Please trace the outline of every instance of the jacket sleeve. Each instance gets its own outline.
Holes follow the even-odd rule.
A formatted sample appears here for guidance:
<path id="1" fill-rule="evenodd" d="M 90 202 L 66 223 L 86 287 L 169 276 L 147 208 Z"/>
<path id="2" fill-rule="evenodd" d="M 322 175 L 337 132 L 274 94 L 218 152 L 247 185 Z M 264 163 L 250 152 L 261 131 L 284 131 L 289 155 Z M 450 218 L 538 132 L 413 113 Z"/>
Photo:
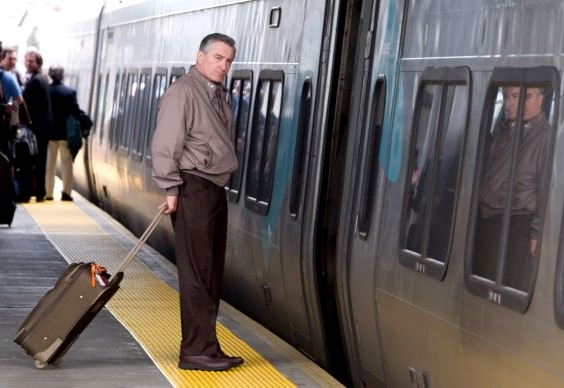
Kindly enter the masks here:
<path id="1" fill-rule="evenodd" d="M 190 121 L 187 112 L 190 112 L 187 108 L 188 102 L 185 96 L 175 91 L 169 89 L 160 100 L 155 131 L 151 146 L 152 164 L 153 162 L 152 176 L 157 185 L 166 191 L 167 195 L 177 195 L 182 181 L 179 166 L 179 161 L 183 151 Z"/>
<path id="2" fill-rule="evenodd" d="M 69 107 L 70 113 L 76 120 L 80 122 L 82 118 L 81 116 L 81 112 L 77 101 L 77 92 L 73 90 L 72 91 L 69 96 L 68 101 L 69 99 Z"/>
<path id="3" fill-rule="evenodd" d="M 542 218 L 545 214 L 547 202 L 551 171 L 548 157 L 550 153 L 550 145 L 552 128 L 547 123 L 545 130 L 544 141 L 539 144 L 537 154 L 538 159 L 537 164 L 537 173 L 538 179 L 537 188 L 536 211 L 534 212 L 530 227 L 531 227 L 530 238 L 535 240 L 539 239 L 542 221 Z"/>

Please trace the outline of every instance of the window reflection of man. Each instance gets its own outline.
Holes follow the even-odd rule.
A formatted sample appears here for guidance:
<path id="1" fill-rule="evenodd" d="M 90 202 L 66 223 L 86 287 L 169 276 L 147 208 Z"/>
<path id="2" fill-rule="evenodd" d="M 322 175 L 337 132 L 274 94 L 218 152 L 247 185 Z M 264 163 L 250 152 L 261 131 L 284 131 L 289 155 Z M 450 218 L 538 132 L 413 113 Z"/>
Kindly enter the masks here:
<path id="1" fill-rule="evenodd" d="M 521 138 L 517 137 L 519 126 L 516 122 L 518 114 L 520 87 L 507 87 L 503 89 L 505 119 L 501 124 L 493 139 L 487 156 L 484 174 L 479 193 L 479 212 L 476 226 L 474 264 L 474 273 L 495 280 L 497 262 L 500 251 L 501 232 L 505 205 L 509 193 L 508 187 L 512 161 L 514 142 L 519 140 L 516 167 L 515 180 L 512 186 L 512 202 L 509 225 L 504 284 L 521 289 L 527 289 L 528 281 L 534 268 L 531 259 L 537 256 L 537 247 L 541 222 L 540 216 L 545 204 L 549 176 L 547 156 L 549 148 L 551 129 L 542 110 L 544 99 L 543 89 L 531 88 L 526 89 Z"/>

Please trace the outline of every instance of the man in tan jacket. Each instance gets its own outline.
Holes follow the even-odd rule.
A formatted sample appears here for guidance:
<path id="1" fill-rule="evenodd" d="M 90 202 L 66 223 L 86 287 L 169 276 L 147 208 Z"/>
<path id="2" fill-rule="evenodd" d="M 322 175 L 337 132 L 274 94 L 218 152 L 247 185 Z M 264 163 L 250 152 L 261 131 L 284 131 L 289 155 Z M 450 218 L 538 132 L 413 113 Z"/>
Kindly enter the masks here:
<path id="1" fill-rule="evenodd" d="M 160 102 L 155 133 L 152 144 L 153 179 L 166 192 L 165 213 L 174 214 L 175 249 L 179 280 L 182 332 L 179 368 L 191 370 L 225 370 L 243 363 L 243 358 L 226 356 L 217 340 L 216 325 L 224 267 L 227 230 L 227 204 L 224 186 L 238 165 L 232 141 L 233 132 L 232 113 L 228 103 L 226 90 L 221 82 L 225 79 L 235 55 L 235 41 L 226 35 L 215 33 L 207 36 L 202 40 L 197 56 L 196 66 L 186 75 L 178 80 L 165 92 Z"/>
<path id="2" fill-rule="evenodd" d="M 503 89 L 505 120 L 501 122 L 491 142 L 479 193 L 479 210 L 476 226 L 474 252 L 474 273 L 495 281 L 499 263 L 500 245 L 503 239 L 502 233 L 505 210 L 511 197 L 510 214 L 506 248 L 506 256 L 503 283 L 511 287 L 525 291 L 528 289 L 534 266 L 532 262 L 538 258 L 538 244 L 548 189 L 550 173 L 548 162 L 552 130 L 543 113 L 544 89 L 530 87 L 524 90 L 524 102 L 521 124 L 517 120 L 521 90 L 519 86 L 508 86 Z M 514 180 L 510 182 L 512 163 L 516 164 Z M 518 152 L 514 156 L 514 148 L 517 141 Z"/>

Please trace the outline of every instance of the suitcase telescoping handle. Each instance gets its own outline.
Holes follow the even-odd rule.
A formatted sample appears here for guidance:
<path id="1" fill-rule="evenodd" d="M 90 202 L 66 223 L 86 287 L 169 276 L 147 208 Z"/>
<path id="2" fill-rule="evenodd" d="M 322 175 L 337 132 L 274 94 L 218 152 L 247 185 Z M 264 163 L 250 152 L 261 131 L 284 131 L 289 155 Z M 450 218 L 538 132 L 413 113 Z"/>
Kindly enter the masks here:
<path id="1" fill-rule="evenodd" d="M 135 245 L 122 261 L 119 267 L 110 278 L 108 281 L 111 282 L 114 277 L 119 273 L 124 271 L 125 269 L 135 257 L 143 245 L 161 221 L 165 215 L 165 206 L 159 208 L 159 212 L 151 222 L 139 239 Z"/>

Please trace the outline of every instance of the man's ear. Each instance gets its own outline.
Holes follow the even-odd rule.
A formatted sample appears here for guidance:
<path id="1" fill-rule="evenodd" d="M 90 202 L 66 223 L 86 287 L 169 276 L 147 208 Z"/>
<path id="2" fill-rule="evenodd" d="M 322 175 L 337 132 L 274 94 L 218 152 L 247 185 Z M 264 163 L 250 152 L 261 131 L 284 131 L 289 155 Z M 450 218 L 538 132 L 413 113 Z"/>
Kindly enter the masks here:
<path id="1" fill-rule="evenodd" d="M 197 54 L 197 63 L 201 63 L 203 60 L 203 58 L 205 54 L 203 51 L 199 50 Z"/>

